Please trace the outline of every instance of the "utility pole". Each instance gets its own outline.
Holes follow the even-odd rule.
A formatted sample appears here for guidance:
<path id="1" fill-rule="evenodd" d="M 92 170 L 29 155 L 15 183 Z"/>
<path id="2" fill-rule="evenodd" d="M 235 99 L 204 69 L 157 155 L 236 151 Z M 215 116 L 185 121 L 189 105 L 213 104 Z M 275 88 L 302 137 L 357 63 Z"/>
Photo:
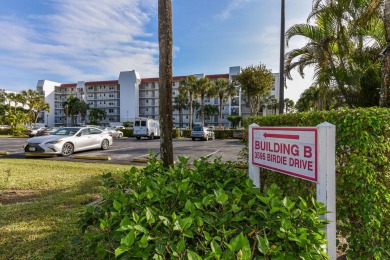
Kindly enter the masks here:
<path id="1" fill-rule="evenodd" d="M 280 84 L 279 91 L 279 114 L 283 114 L 284 110 L 284 89 L 285 85 L 284 68 L 284 62 L 285 42 L 285 0 L 281 0 L 281 24 L 280 45 L 280 70 L 279 74 L 280 78 L 279 83 Z"/>

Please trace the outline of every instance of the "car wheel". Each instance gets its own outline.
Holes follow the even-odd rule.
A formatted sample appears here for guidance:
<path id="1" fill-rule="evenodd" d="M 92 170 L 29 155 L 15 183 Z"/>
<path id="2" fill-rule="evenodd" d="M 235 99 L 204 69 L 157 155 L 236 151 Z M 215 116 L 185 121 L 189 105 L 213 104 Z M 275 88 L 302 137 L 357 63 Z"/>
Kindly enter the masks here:
<path id="1" fill-rule="evenodd" d="M 195 141 L 195 138 L 192 138 L 192 141 Z"/>
<path id="2" fill-rule="evenodd" d="M 151 140 L 155 139 L 154 138 L 154 133 L 151 133 L 150 137 L 148 138 Z"/>
<path id="3" fill-rule="evenodd" d="M 120 134 L 119 133 L 118 138 L 122 138 L 122 134 Z"/>
<path id="4" fill-rule="evenodd" d="M 208 134 L 205 138 L 205 141 L 208 141 L 209 139 Z"/>
<path id="5" fill-rule="evenodd" d="M 137 136 L 136 139 L 139 140 L 142 138 L 139 136 Z"/>
<path id="6" fill-rule="evenodd" d="M 69 143 L 65 143 L 62 148 L 61 151 L 61 155 L 63 156 L 67 156 L 71 155 L 74 151 L 74 147 L 73 144 L 72 144 L 68 142 Z"/>
<path id="7" fill-rule="evenodd" d="M 105 138 L 102 142 L 101 147 L 102 150 L 107 150 L 109 146 L 109 141 L 106 139 Z"/>

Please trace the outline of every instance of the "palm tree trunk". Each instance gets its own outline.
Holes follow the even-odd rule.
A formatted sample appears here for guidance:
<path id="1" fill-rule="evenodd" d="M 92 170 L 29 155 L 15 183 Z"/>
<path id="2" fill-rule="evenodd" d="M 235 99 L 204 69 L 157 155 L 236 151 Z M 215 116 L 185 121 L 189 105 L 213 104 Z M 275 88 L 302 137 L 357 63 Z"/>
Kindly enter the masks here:
<path id="1" fill-rule="evenodd" d="M 219 128 L 222 128 L 222 111 L 223 107 L 222 102 L 223 102 L 223 98 L 224 97 L 220 98 L 219 103 L 220 101 L 219 116 Z"/>
<path id="2" fill-rule="evenodd" d="M 191 92 L 189 95 L 189 115 L 190 113 L 189 122 L 189 129 L 192 129 L 193 113 L 193 106 L 192 101 L 193 103 L 193 97 Z"/>
<path id="3" fill-rule="evenodd" d="M 173 155 L 172 132 L 173 125 L 172 90 L 172 15 L 172 0 L 158 0 L 158 24 L 159 46 L 159 91 L 159 118 L 161 130 L 160 149 L 160 157 L 165 167 L 168 167 L 173 164 Z"/>
<path id="4" fill-rule="evenodd" d="M 384 24 L 385 28 L 386 38 L 387 45 L 383 53 L 382 74 L 382 83 L 380 101 L 380 106 L 383 107 L 389 107 L 390 105 L 390 50 L 390 1 L 385 1 L 384 18 Z"/>

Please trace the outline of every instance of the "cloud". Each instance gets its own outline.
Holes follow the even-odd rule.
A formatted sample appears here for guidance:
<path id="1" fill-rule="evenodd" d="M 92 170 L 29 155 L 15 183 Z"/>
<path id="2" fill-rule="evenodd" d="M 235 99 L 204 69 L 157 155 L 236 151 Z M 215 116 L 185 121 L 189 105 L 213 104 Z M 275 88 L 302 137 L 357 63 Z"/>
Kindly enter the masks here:
<path id="1" fill-rule="evenodd" d="M 251 2 L 253 0 L 231 0 L 222 11 L 216 14 L 215 17 L 218 20 L 223 21 L 227 19 L 231 16 L 231 13 L 235 10 L 240 8 L 247 3 Z"/>
<path id="2" fill-rule="evenodd" d="M 97 80 L 117 78 L 120 71 L 136 69 L 144 76 L 158 76 L 158 44 L 155 36 L 146 30 L 148 24 L 156 14 L 157 4 L 154 0 L 99 0 L 99 3 L 87 0 L 53 0 L 48 2 L 53 11 L 49 14 L 41 15 L 11 17 L 0 17 L 0 33 L 3 37 L 0 43 L 0 66 L 13 66 L 17 63 L 20 68 L 30 69 L 40 74 L 51 76 L 53 81 L 63 80 L 67 82 L 82 80 Z"/>

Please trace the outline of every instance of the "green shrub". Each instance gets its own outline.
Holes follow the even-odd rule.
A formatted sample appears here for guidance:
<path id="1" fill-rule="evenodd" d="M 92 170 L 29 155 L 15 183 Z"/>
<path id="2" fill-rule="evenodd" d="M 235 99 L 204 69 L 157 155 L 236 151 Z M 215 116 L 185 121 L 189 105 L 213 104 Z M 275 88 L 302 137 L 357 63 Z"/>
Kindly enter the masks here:
<path id="1" fill-rule="evenodd" d="M 347 239 L 349 247 L 347 254 L 350 259 L 390 259 L 390 167 L 389 159 L 390 153 L 390 130 L 389 126 L 390 118 L 390 110 L 386 108 L 374 108 L 362 109 L 300 113 L 277 116 L 255 117 L 248 118 L 247 125 L 254 123 L 263 126 L 315 126 L 325 121 L 336 125 L 336 164 L 337 228 L 338 234 Z M 289 194 L 296 194 L 302 196 L 312 193 L 316 188 L 314 183 L 287 176 L 282 177 L 280 173 L 265 171 L 261 176 L 261 184 L 266 187 L 275 183 Z M 344 250 L 346 245 L 339 244 L 339 249 Z"/>
<path id="2" fill-rule="evenodd" d="M 81 218 L 82 229 L 95 257 L 105 259 L 117 257 L 121 259 L 202 259 L 265 259 L 327 259 L 322 247 L 326 243 L 323 228 L 326 222 L 318 217 L 326 211 L 324 205 L 313 200 L 307 201 L 301 198 L 283 196 L 282 191 L 273 184 L 263 195 L 253 185 L 246 172 L 238 170 L 230 164 L 221 163 L 219 159 L 211 163 L 204 158 L 194 162 L 194 167 L 189 167 L 187 158 L 181 158 L 179 163 L 167 170 L 155 158 L 151 158 L 150 164 L 140 171 L 133 168 L 120 179 L 114 178 L 109 174 L 104 176 L 104 185 L 101 189 L 103 200 L 98 206 L 88 206 Z"/>
<path id="3" fill-rule="evenodd" d="M 191 136 L 191 129 L 183 129 L 182 132 L 182 136 L 188 138 L 192 137 Z"/>
<path id="4" fill-rule="evenodd" d="M 133 128 L 128 128 L 130 129 L 123 129 L 119 130 L 122 131 L 125 138 L 126 137 L 133 137 Z"/>
<path id="5" fill-rule="evenodd" d="M 180 136 L 180 129 L 175 128 L 174 130 L 173 128 L 172 134 L 172 138 L 179 138 Z"/>

